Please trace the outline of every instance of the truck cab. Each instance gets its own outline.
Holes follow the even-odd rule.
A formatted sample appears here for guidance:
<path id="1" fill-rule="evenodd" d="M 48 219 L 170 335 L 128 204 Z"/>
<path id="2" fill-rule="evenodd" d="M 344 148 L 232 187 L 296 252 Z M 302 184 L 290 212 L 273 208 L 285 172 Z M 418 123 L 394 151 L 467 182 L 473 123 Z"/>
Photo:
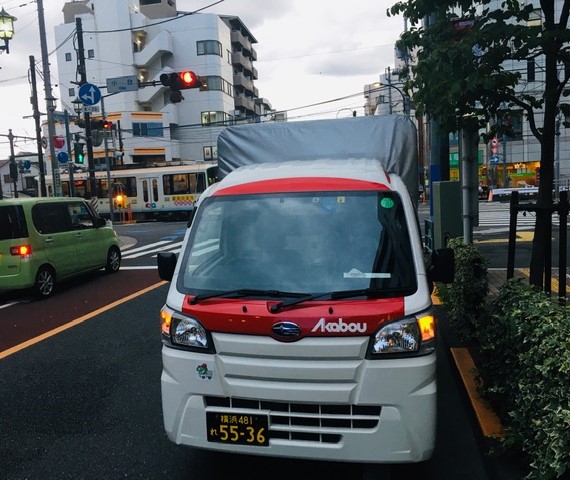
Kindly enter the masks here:
<path id="1" fill-rule="evenodd" d="M 171 283 L 161 318 L 163 346 L 162 396 L 164 425 L 169 438 L 178 444 L 237 453 L 367 463 L 403 463 L 427 460 L 434 450 L 436 413 L 436 319 L 431 300 L 432 282 L 453 279 L 453 258 L 447 250 L 434 252 L 432 264 L 426 267 L 413 196 L 400 176 L 388 172 L 380 160 L 367 158 L 307 158 L 296 160 L 251 164 L 237 168 L 203 194 L 186 235 L 179 259 L 172 254 L 159 254 L 159 274 Z"/>

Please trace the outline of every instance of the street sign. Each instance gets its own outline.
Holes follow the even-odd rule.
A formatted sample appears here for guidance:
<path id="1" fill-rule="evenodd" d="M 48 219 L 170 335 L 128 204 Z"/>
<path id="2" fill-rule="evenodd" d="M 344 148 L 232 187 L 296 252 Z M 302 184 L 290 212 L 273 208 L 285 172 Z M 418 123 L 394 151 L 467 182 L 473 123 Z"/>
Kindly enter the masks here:
<path id="1" fill-rule="evenodd" d="M 57 154 L 57 158 L 58 162 L 64 164 L 68 162 L 69 158 L 68 154 L 66 152 L 62 151 Z"/>
<path id="2" fill-rule="evenodd" d="M 138 80 L 136 75 L 130 75 L 132 76 L 127 76 L 112 78 L 107 79 L 107 93 L 116 93 L 128 91 L 135 91 L 139 89 L 139 85 Z"/>
<path id="3" fill-rule="evenodd" d="M 96 86 L 89 83 L 87 83 L 80 86 L 78 94 L 80 101 L 85 105 L 91 106 L 97 104 L 101 99 L 101 93 L 100 89 Z"/>
<path id="4" fill-rule="evenodd" d="M 53 137 L 53 144 L 55 149 L 62 149 L 65 145 L 65 137 L 58 135 L 57 135 Z"/>
<path id="5" fill-rule="evenodd" d="M 85 113 L 97 113 L 100 111 L 99 106 L 83 105 L 82 108 L 82 112 Z"/>
<path id="6" fill-rule="evenodd" d="M 500 159 L 498 156 L 494 155 L 495 156 L 490 157 L 489 162 L 492 163 L 498 163 Z"/>

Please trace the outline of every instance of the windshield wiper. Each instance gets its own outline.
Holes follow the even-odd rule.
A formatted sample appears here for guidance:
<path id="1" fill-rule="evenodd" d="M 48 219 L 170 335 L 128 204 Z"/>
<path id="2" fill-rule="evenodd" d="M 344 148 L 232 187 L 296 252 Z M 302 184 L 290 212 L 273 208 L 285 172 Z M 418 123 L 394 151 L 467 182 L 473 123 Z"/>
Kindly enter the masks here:
<path id="1" fill-rule="evenodd" d="M 256 296 L 277 297 L 281 298 L 286 297 L 304 297 L 308 294 L 295 292 L 287 292 L 276 290 L 245 289 L 235 289 L 231 290 L 197 295 L 190 299 L 190 304 L 196 304 L 204 300 L 212 298 L 236 297 L 249 296 Z"/>
<path id="2" fill-rule="evenodd" d="M 406 295 L 412 293 L 413 290 L 408 287 L 400 287 L 396 288 L 381 289 L 373 288 L 357 289 L 353 290 L 335 291 L 326 293 L 308 294 L 303 297 L 296 298 L 288 301 L 284 301 L 274 305 L 270 309 L 272 313 L 276 313 L 284 308 L 309 301 L 327 296 L 330 296 L 330 300 L 337 300 L 363 296 L 376 298 L 389 297 L 396 295 Z"/>

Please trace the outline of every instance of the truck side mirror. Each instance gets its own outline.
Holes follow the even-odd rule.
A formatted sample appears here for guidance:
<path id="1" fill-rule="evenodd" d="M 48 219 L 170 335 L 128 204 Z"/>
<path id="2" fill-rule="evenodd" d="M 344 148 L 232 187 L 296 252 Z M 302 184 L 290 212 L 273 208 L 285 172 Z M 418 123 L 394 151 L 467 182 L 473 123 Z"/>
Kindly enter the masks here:
<path id="1" fill-rule="evenodd" d="M 167 281 L 171 281 L 173 277 L 177 261 L 177 257 L 175 253 L 169 252 L 159 252 L 157 256 L 157 261 L 158 271 L 159 277 L 163 280 Z"/>
<path id="2" fill-rule="evenodd" d="M 438 282 L 447 284 L 454 282 L 455 266 L 454 250 L 450 248 L 443 248 L 432 251 L 431 262 L 427 270 L 428 278 L 431 282 Z"/>

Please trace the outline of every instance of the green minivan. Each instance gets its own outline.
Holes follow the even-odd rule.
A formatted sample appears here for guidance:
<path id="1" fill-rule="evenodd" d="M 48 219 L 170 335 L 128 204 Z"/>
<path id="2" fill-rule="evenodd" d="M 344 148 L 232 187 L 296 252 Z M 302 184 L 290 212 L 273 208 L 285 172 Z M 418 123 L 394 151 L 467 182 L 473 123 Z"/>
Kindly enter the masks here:
<path id="1" fill-rule="evenodd" d="M 32 288 L 38 298 L 48 298 L 55 290 L 56 282 L 90 271 L 104 268 L 109 272 L 115 272 L 119 270 L 121 262 L 121 254 L 117 237 L 113 228 L 95 212 L 89 203 L 80 198 L 56 198 L 33 198 L 0 200 L 0 293 L 12 290 Z"/>

